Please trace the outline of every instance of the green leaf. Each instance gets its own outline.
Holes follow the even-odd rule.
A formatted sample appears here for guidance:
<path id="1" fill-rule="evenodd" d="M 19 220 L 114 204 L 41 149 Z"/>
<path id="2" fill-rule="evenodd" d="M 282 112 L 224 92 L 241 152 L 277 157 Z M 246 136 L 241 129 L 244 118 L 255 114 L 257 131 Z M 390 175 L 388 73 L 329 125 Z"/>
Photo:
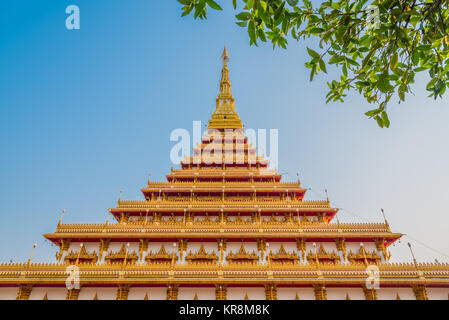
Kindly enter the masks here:
<path id="1" fill-rule="evenodd" d="M 383 128 L 384 126 L 383 119 L 381 117 L 377 116 L 376 115 L 375 120 L 376 120 L 379 127 Z"/>
<path id="2" fill-rule="evenodd" d="M 287 0 L 287 2 L 290 6 L 294 7 L 298 4 L 299 0 Z"/>
<path id="3" fill-rule="evenodd" d="M 247 12 L 242 12 L 238 14 L 237 13 L 236 18 L 239 20 L 249 20 L 251 18 L 251 14 Z"/>
<path id="4" fill-rule="evenodd" d="M 254 44 L 253 43 L 257 45 L 256 40 L 256 33 L 255 26 L 253 21 L 249 21 L 248 26 L 248 32 L 250 39 L 250 44 Z"/>
<path id="5" fill-rule="evenodd" d="M 323 59 L 319 59 L 319 64 L 320 68 L 323 72 L 327 73 L 325 62 L 324 63 Z"/>
<path id="6" fill-rule="evenodd" d="M 212 8 L 216 10 L 222 10 L 222 8 L 213 0 L 206 0 L 206 3 Z"/>
<path id="7" fill-rule="evenodd" d="M 393 71 L 397 68 L 398 64 L 398 56 L 397 52 L 394 52 L 391 58 L 390 63 L 390 69 Z"/>
<path id="8" fill-rule="evenodd" d="M 382 116 L 383 127 L 384 125 L 387 129 L 390 125 L 390 123 L 387 113 L 384 111 L 383 111 L 381 116 Z"/>
<path id="9" fill-rule="evenodd" d="M 319 54 L 315 51 L 309 48 L 307 48 L 307 50 L 309 54 L 312 58 L 320 59 L 320 54 Z"/>

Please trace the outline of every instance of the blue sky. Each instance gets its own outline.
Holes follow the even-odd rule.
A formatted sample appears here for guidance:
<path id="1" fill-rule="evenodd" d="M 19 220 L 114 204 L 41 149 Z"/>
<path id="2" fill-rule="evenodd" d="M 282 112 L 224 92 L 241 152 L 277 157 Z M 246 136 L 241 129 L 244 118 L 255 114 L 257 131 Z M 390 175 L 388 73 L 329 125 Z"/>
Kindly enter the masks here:
<path id="1" fill-rule="evenodd" d="M 382 222 L 380 207 L 384 208 L 393 231 L 409 234 L 392 251 L 397 260 L 411 261 L 406 242 L 412 241 L 418 261 L 449 261 L 449 221 L 447 203 L 449 196 L 448 97 L 436 101 L 428 98 L 424 86 L 426 76 L 419 78 L 406 102 L 390 106 L 391 129 L 382 129 L 362 114 L 372 107 L 354 93 L 343 103 L 325 104 L 326 81 L 332 79 L 333 71 L 328 75 L 319 75 L 311 84 L 304 63 L 307 46 L 315 46 L 313 42 L 290 41 L 289 50 L 274 49 L 268 44 L 250 47 L 246 31 L 235 25 L 230 1 L 222 1 L 225 12 L 210 12 L 207 22 L 180 17 L 180 5 L 174 1 L 121 1 L 103 0 L 39 1 L 3 0 L 0 4 L 0 202 L 0 261 L 26 261 L 34 242 L 39 243 L 34 260 L 53 261 L 56 248 L 45 242 L 41 234 L 54 231 L 62 209 L 67 209 L 64 222 L 105 222 L 108 208 L 115 206 L 121 188 L 126 199 L 141 199 L 140 190 L 151 171 L 153 180 L 162 180 L 171 167 L 169 152 L 174 143 L 169 141 L 170 133 L 175 128 L 191 129 L 193 120 L 207 121 L 214 109 L 220 70 L 220 56 L 225 43 L 230 54 L 230 74 L 237 111 L 247 128 L 279 128 L 279 168 L 285 180 L 294 180 L 298 171 L 304 186 L 312 188 L 307 197 L 321 199 L 327 187 L 333 206 L 346 209 L 339 212 L 341 221 Z M 68 31 L 65 27 L 65 7 L 71 4 L 79 5 L 81 13 L 81 30 Z"/>

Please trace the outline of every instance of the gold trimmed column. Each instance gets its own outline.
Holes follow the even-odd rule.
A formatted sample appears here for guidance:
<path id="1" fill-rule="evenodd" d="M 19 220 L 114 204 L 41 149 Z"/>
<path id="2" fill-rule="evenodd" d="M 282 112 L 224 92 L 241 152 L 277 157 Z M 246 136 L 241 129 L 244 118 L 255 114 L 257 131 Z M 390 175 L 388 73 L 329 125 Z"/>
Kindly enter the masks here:
<path id="1" fill-rule="evenodd" d="M 78 300 L 79 294 L 81 289 L 70 289 L 67 291 L 66 300 Z"/>
<path id="2" fill-rule="evenodd" d="M 183 258 L 183 254 L 187 249 L 188 239 L 179 239 L 178 242 L 178 249 L 180 253 L 180 262 L 181 262 Z"/>
<path id="3" fill-rule="evenodd" d="M 64 252 L 68 250 L 70 246 L 71 240 L 72 239 L 63 239 L 65 240 L 60 240 L 59 246 L 60 250 L 58 254 L 57 252 L 57 260 L 60 262 L 63 256 Z"/>
<path id="4" fill-rule="evenodd" d="M 227 285 L 221 284 L 216 284 L 215 286 L 216 300 L 227 300 Z"/>
<path id="5" fill-rule="evenodd" d="M 327 300 L 327 296 L 326 289 L 324 284 L 315 284 L 317 285 L 313 285 L 314 289 L 315 297 L 316 300 Z"/>
<path id="6" fill-rule="evenodd" d="M 148 239 L 140 239 L 139 242 L 140 261 L 143 261 L 143 252 L 148 250 L 148 244 L 149 243 Z"/>
<path id="7" fill-rule="evenodd" d="M 167 287 L 167 293 L 166 300 L 178 300 L 178 285 L 176 284 L 169 284 Z"/>
<path id="8" fill-rule="evenodd" d="M 19 289 L 18 294 L 16 298 L 16 300 L 28 300 L 30 296 L 33 286 L 32 284 L 22 284 L 24 285 L 19 285 Z"/>
<path id="9" fill-rule="evenodd" d="M 363 290 L 365 297 L 366 300 L 378 300 L 377 293 L 376 289 L 372 288 L 368 289 L 366 285 L 363 285 Z"/>
<path id="10" fill-rule="evenodd" d="M 101 261 L 103 257 L 103 253 L 109 249 L 110 239 L 101 239 L 100 242 L 99 259 Z"/>
<path id="11" fill-rule="evenodd" d="M 296 241 L 297 246 L 297 250 L 302 252 L 302 260 L 305 260 L 306 244 L 306 239 L 302 238 L 297 238 Z"/>
<path id="12" fill-rule="evenodd" d="M 266 300 L 277 300 L 277 286 L 274 284 L 266 284 L 265 286 L 265 290 Z"/>
<path id="13" fill-rule="evenodd" d="M 346 248 L 345 239 L 343 238 L 337 238 L 335 239 L 337 250 L 342 252 L 344 262 L 345 260 L 346 262 Z"/>
<path id="14" fill-rule="evenodd" d="M 116 300 L 128 300 L 128 296 L 130 287 L 130 285 L 125 285 L 121 284 L 123 285 L 118 285 L 117 295 Z"/>
<path id="15" fill-rule="evenodd" d="M 413 285 L 412 288 L 416 298 L 416 300 L 429 300 L 429 299 L 427 295 L 427 291 L 425 286 L 423 285 Z"/>

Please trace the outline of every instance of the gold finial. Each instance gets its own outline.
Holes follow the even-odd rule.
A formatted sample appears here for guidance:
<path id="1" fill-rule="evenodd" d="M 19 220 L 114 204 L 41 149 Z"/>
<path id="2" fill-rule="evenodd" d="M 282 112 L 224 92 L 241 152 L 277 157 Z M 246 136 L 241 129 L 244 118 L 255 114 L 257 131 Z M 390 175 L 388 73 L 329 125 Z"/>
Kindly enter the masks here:
<path id="1" fill-rule="evenodd" d="M 384 210 L 385 209 L 381 208 L 381 211 L 386 225 L 389 227 L 389 223 L 388 222 L 385 215 Z"/>
<path id="2" fill-rule="evenodd" d="M 43 300 L 48 300 L 48 297 L 46 292 L 43 298 Z"/>
<path id="3" fill-rule="evenodd" d="M 329 190 L 325 189 L 326 197 L 327 202 L 329 203 L 328 191 Z"/>
<path id="4" fill-rule="evenodd" d="M 193 300 L 198 300 L 198 297 L 196 292 L 195 291 L 195 295 Z"/>
<path id="5" fill-rule="evenodd" d="M 397 293 L 396 298 L 396 300 L 401 300 L 399 293 Z"/>
<path id="6" fill-rule="evenodd" d="M 221 57 L 223 62 L 223 64 L 227 64 L 227 63 L 229 60 L 229 56 L 225 45 L 224 48 L 223 53 Z"/>
<path id="7" fill-rule="evenodd" d="M 98 295 L 96 292 L 95 295 L 93 299 L 94 300 L 100 300 L 98 299 Z"/>
<path id="8" fill-rule="evenodd" d="M 63 218 L 66 211 L 66 209 L 63 209 L 62 212 L 58 225 L 59 227 L 61 225 L 62 221 Z"/>
<path id="9" fill-rule="evenodd" d="M 120 190 L 120 192 L 118 202 L 120 204 L 122 197 L 123 190 Z"/>
<path id="10" fill-rule="evenodd" d="M 346 293 L 346 300 L 351 300 L 350 297 L 348 293 Z"/>
<path id="11" fill-rule="evenodd" d="M 415 266 L 419 271 L 418 266 L 417 261 L 416 261 L 413 250 L 412 251 L 412 247 L 409 241 L 407 244 L 409 248 L 412 255 L 413 261 Z"/>
<path id="12" fill-rule="evenodd" d="M 151 187 L 150 186 L 150 183 L 151 173 L 149 173 L 148 178 L 147 184 L 147 188 Z"/>
<path id="13" fill-rule="evenodd" d="M 208 129 L 243 129 L 242 123 L 235 111 L 234 103 L 234 99 L 231 93 L 231 84 L 229 76 L 229 70 L 227 64 L 229 60 L 229 56 L 226 47 L 225 47 L 221 58 L 223 62 L 223 65 L 221 73 L 220 86 L 220 91 L 217 97 L 216 102 L 216 108 L 210 120 L 208 125 Z"/>
<path id="14" fill-rule="evenodd" d="M 33 255 L 35 250 L 37 246 L 37 243 L 34 243 L 33 246 L 32 253 L 31 251 L 30 257 L 27 264 L 28 268 L 30 266 Z"/>
<path id="15" fill-rule="evenodd" d="M 296 291 L 295 300 L 300 300 L 297 292 Z"/>
<path id="16" fill-rule="evenodd" d="M 149 300 L 148 293 L 146 293 L 144 299 L 145 300 Z"/>
<path id="17" fill-rule="evenodd" d="M 244 299 L 245 300 L 249 300 L 248 295 L 246 292 Z"/>

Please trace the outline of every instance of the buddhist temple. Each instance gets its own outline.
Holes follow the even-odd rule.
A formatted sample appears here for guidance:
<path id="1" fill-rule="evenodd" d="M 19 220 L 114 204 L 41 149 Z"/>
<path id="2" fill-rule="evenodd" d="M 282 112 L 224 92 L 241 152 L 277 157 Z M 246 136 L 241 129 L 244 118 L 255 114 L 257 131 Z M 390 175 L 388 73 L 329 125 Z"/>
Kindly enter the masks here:
<path id="1" fill-rule="evenodd" d="M 328 299 L 349 300 L 442 299 L 447 300 L 449 293 L 449 265 L 442 263 L 419 263 L 415 259 L 402 263 L 391 263 L 389 246 L 401 238 L 402 234 L 392 232 L 387 221 L 380 223 L 342 223 L 336 217 L 338 209 L 332 207 L 329 200 L 304 200 L 306 190 L 299 181 L 285 182 L 275 168 L 271 170 L 264 156 L 257 155 L 255 147 L 248 141 L 232 94 L 229 73 L 229 56 L 225 47 L 223 54 L 219 93 L 206 132 L 190 154 L 182 160 L 178 168 L 172 169 L 166 176 L 166 181 L 149 181 L 141 190 L 143 196 L 141 200 L 125 200 L 120 197 L 116 207 L 109 209 L 111 218 L 103 224 L 67 224 L 60 221 L 55 231 L 43 236 L 59 247 L 54 260 L 47 263 L 6 263 L 0 265 L 0 299 L 35 300 L 115 300 L 254 300 L 324 300 Z M 371 283 L 377 279 L 378 286 Z"/>

